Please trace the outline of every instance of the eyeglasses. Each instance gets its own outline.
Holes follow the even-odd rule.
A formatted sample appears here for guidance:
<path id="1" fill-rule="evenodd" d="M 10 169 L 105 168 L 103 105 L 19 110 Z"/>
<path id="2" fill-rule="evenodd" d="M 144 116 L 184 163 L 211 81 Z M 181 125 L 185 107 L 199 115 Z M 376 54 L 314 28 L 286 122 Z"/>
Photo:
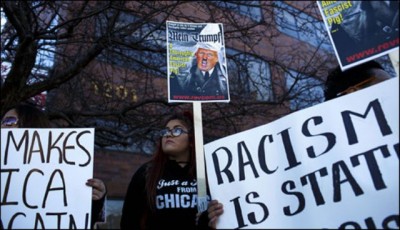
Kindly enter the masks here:
<path id="1" fill-rule="evenodd" d="M 13 116 L 7 116 L 9 117 L 5 117 L 1 122 L 1 125 L 4 126 L 14 126 L 18 124 L 18 118 Z"/>
<path id="2" fill-rule="evenodd" d="M 168 137 L 166 136 L 170 135 L 174 137 L 177 137 L 181 135 L 183 133 L 188 133 L 188 131 L 186 131 L 179 127 L 175 127 L 177 128 L 169 129 L 167 128 L 160 130 L 160 136 L 164 137 Z"/>
<path id="3" fill-rule="evenodd" d="M 375 80 L 375 77 L 373 76 L 355 85 L 350 87 L 345 90 L 338 93 L 337 92 L 337 96 L 340 96 L 345 95 L 349 93 L 351 93 L 363 88 L 368 84 L 374 80 Z"/>

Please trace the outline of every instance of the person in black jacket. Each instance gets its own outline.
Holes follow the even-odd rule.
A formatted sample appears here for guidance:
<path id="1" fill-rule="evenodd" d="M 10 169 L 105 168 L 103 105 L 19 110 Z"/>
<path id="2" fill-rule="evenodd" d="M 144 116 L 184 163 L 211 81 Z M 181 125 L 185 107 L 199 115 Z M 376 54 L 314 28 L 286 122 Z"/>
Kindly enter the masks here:
<path id="1" fill-rule="evenodd" d="M 164 128 L 160 132 L 160 137 L 156 151 L 151 160 L 140 167 L 133 176 L 127 190 L 123 206 L 120 227 L 124 229 L 196 229 L 207 228 L 209 223 L 205 212 L 200 224 L 198 224 L 199 215 L 197 209 L 197 193 L 196 170 L 194 138 L 193 121 L 192 115 L 188 112 L 181 114 L 175 114 L 167 119 Z M 215 220 L 222 212 L 219 213 L 213 212 L 218 215 L 209 216 Z"/>

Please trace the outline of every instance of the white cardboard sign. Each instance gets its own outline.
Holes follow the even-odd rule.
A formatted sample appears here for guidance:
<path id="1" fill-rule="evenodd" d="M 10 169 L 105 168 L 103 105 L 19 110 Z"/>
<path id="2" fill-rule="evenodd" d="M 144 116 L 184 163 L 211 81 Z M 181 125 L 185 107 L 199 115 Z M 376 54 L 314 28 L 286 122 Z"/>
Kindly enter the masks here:
<path id="1" fill-rule="evenodd" d="M 93 176 L 94 129 L 9 129 L 3 128 L 1 132 L 1 219 L 6 229 L 90 229 L 92 193 L 92 189 L 84 184 Z"/>
<path id="2" fill-rule="evenodd" d="M 224 206 L 224 213 L 219 219 L 217 228 L 229 229 L 240 228 L 246 229 L 267 228 L 364 228 L 398 228 L 399 214 L 399 78 L 396 77 L 365 89 L 294 113 L 270 123 L 230 136 L 218 140 L 205 145 L 207 176 L 212 199 L 218 199 Z"/>

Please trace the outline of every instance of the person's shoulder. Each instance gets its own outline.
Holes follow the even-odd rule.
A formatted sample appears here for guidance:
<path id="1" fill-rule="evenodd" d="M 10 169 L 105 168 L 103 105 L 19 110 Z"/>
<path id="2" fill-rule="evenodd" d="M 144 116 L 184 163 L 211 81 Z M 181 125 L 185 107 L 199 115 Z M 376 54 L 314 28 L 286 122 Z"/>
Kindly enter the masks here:
<path id="1" fill-rule="evenodd" d="M 137 172 L 138 171 L 145 171 L 151 166 L 152 162 L 153 161 L 148 161 L 144 163 L 138 168 Z"/>
<path id="2" fill-rule="evenodd" d="M 146 174 L 148 170 L 150 163 L 151 162 L 147 162 L 138 167 L 137 169 L 134 173 L 132 177 L 132 181 L 139 181 L 144 180 L 144 179 L 146 176 Z"/>

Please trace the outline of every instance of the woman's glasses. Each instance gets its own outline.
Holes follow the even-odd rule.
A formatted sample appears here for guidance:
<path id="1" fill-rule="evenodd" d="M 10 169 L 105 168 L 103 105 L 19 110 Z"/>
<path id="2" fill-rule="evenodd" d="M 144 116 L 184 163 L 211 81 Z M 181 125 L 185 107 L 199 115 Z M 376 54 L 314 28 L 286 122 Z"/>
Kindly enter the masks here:
<path id="1" fill-rule="evenodd" d="M 186 131 L 179 127 L 175 127 L 177 128 L 169 129 L 167 128 L 160 130 L 160 136 L 165 137 L 169 135 L 174 136 L 172 137 L 177 137 L 181 135 L 183 133 L 188 133 L 188 131 Z"/>
<path id="2" fill-rule="evenodd" d="M 1 125 L 4 126 L 16 126 L 18 123 L 18 118 L 13 116 L 7 116 L 9 117 L 5 117 L 1 122 Z"/>

